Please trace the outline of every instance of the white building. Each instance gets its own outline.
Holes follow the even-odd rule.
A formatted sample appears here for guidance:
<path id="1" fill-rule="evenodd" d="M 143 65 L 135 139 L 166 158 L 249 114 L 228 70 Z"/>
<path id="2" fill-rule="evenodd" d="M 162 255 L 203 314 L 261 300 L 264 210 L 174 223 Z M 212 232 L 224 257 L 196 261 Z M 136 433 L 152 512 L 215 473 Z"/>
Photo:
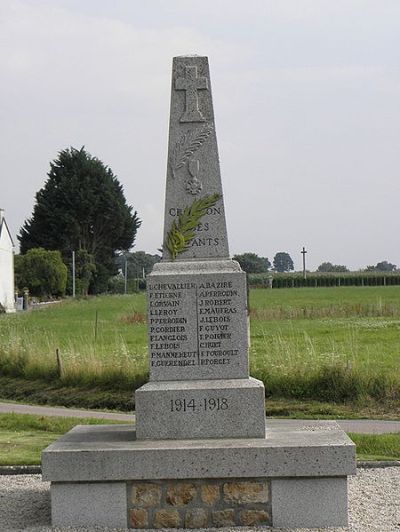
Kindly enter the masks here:
<path id="1" fill-rule="evenodd" d="M 14 297 L 14 256 L 13 251 L 14 245 L 6 222 L 4 216 L 4 211 L 0 208 L 0 303 L 7 312 L 15 312 Z"/>

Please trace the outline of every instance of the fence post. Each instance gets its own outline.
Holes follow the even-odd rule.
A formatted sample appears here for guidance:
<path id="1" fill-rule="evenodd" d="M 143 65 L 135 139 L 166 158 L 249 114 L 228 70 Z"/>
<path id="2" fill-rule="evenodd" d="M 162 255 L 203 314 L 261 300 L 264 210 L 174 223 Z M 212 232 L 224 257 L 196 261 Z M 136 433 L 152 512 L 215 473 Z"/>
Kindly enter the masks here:
<path id="1" fill-rule="evenodd" d="M 61 356 L 58 348 L 56 348 L 56 357 L 57 367 L 57 371 L 59 378 L 61 378 L 63 374 L 63 369 Z"/>

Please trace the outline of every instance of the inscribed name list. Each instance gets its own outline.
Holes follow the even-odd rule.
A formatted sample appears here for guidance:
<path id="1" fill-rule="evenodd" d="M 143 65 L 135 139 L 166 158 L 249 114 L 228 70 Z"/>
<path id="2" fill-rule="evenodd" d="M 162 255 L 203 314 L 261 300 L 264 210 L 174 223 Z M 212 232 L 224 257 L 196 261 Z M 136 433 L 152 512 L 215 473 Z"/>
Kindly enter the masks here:
<path id="1" fill-rule="evenodd" d="M 150 380 L 175 380 L 248 378 L 247 305 L 245 275 L 241 271 L 229 274 L 197 274 L 173 276 L 151 276 L 148 281 L 148 307 L 150 364 Z"/>

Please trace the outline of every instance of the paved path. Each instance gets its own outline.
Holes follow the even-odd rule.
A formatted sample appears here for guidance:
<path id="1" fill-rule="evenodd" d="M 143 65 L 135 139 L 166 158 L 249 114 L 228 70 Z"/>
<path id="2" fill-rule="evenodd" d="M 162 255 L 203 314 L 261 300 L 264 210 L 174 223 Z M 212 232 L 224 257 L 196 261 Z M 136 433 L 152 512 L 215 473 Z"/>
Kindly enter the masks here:
<path id="1" fill-rule="evenodd" d="M 89 418 L 96 418 L 135 422 L 135 414 L 130 414 L 116 413 L 58 407 L 54 407 L 25 405 L 14 403 L 8 403 L 0 402 L 0 413 L 9 413 L 11 412 L 33 414 L 45 416 L 80 417 Z M 400 421 L 372 420 L 338 420 L 339 425 L 347 432 L 375 434 L 392 433 L 400 433 Z"/>
<path id="2" fill-rule="evenodd" d="M 400 433 L 400 421 L 374 420 L 338 420 L 339 424 L 344 431 L 349 432 L 369 434 L 399 433 Z"/>
<path id="3" fill-rule="evenodd" d="M 135 417 L 134 414 L 128 414 L 96 411 L 92 410 L 86 410 L 61 407 L 40 406 L 32 405 L 26 405 L 14 403 L 8 403 L 0 402 L 0 413 L 9 413 L 13 412 L 21 414 L 32 414 L 44 416 L 80 417 L 81 418 L 95 418 L 115 420 L 126 421 L 134 421 Z"/>

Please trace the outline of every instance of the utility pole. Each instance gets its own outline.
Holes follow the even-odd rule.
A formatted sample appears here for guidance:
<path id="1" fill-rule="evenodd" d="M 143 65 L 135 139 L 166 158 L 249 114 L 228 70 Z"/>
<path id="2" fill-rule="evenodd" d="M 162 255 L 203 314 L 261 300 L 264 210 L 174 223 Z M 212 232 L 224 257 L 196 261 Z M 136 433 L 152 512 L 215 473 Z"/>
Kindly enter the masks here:
<path id="1" fill-rule="evenodd" d="M 306 254 L 307 252 L 304 246 L 303 247 L 301 253 L 303 256 L 303 279 L 306 280 Z"/>
<path id="2" fill-rule="evenodd" d="M 126 296 L 127 292 L 127 256 L 125 254 L 125 264 L 124 281 L 124 293 Z"/>
<path id="3" fill-rule="evenodd" d="M 76 287 L 75 278 L 76 274 L 75 269 L 75 251 L 72 251 L 72 297 L 75 298 L 76 292 Z"/>

